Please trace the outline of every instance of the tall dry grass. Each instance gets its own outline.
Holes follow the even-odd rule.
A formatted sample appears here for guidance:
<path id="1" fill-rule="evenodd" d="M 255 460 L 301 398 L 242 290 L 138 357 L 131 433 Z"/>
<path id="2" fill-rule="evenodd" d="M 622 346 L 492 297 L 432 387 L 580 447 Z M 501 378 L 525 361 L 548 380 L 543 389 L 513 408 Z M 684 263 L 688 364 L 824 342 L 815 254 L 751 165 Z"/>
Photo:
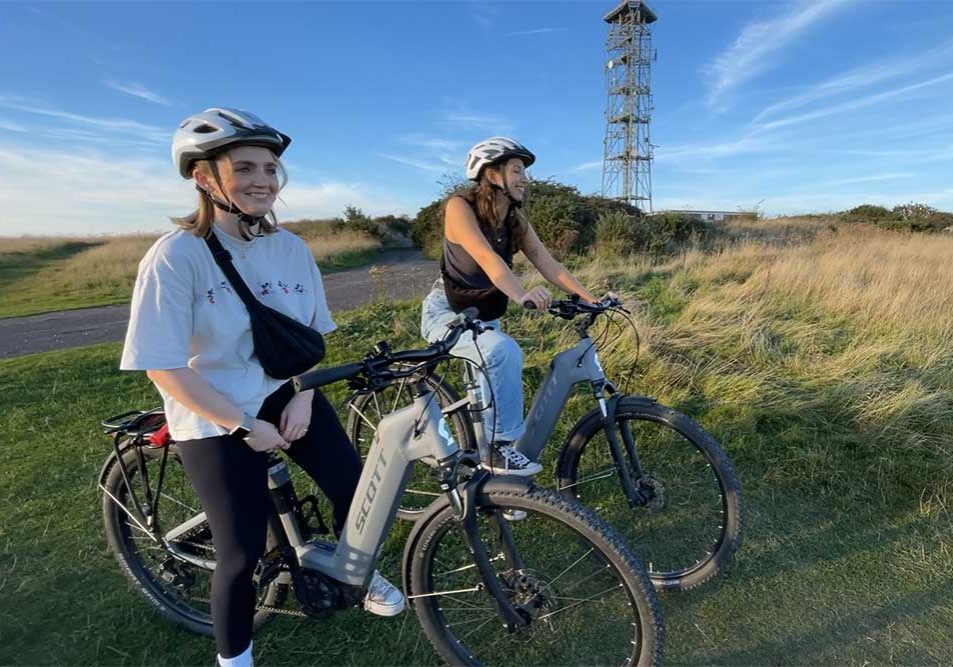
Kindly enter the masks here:
<path id="1" fill-rule="evenodd" d="M 317 261 L 321 261 L 337 255 L 373 250 L 380 247 L 380 242 L 365 233 L 357 231 L 342 230 L 332 234 L 306 239 L 306 243 Z"/>
<path id="2" fill-rule="evenodd" d="M 0 265 L 3 288 L 0 298 L 0 317 L 47 312 L 55 310 L 128 302 L 141 258 L 157 238 L 156 234 L 56 238 L 50 237 L 27 237 L 0 239 Z M 291 230 L 303 238 L 317 262 L 336 267 L 356 261 L 355 255 L 379 248 L 381 243 L 361 231 L 345 230 L 321 221 L 304 221 L 289 225 Z"/>
<path id="3" fill-rule="evenodd" d="M 697 247 L 664 261 L 638 256 L 591 262 L 577 272 L 590 289 L 613 288 L 634 305 L 642 342 L 634 387 L 702 418 L 732 450 L 768 468 L 764 477 L 843 489 L 842 502 L 867 502 L 876 496 L 898 506 L 917 501 L 926 513 L 953 503 L 953 264 L 953 237 L 932 235 L 905 235 L 862 227 L 788 223 L 792 233 L 778 234 L 770 229 L 746 239 L 737 236 L 714 253 Z M 524 339 L 543 339 L 532 364 L 544 364 L 554 348 L 572 342 L 570 330 L 554 338 L 552 321 L 523 315 Z M 619 380 L 637 360 L 633 338 L 623 336 L 603 356 L 609 375 Z"/>

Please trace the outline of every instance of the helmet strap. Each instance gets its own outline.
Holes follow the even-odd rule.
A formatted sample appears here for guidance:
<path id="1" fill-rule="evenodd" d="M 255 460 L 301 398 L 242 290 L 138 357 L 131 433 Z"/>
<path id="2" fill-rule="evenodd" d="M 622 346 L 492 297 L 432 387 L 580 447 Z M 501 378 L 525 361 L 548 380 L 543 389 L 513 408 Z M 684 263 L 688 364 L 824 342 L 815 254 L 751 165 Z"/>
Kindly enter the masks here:
<path id="1" fill-rule="evenodd" d="M 488 182 L 493 190 L 500 192 L 506 196 L 512 206 L 516 206 L 518 208 L 522 208 L 522 201 L 515 199 L 510 192 L 506 182 L 506 177 L 502 166 L 499 168 L 494 167 L 499 175 L 503 185 L 498 185 L 488 178 Z"/>
<path id="2" fill-rule="evenodd" d="M 254 217 L 249 215 L 242 210 L 230 200 L 226 203 L 220 201 L 213 196 L 210 191 L 204 190 L 196 184 L 196 189 L 203 193 L 212 203 L 216 207 L 228 213 L 236 215 L 240 224 L 240 232 L 245 240 L 251 240 L 250 233 L 253 237 L 262 235 L 258 229 L 258 225 L 262 224 L 265 220 L 265 216 Z M 225 195 L 225 191 L 218 168 L 214 160 L 209 160 L 210 166 L 213 176 L 220 191 Z"/>

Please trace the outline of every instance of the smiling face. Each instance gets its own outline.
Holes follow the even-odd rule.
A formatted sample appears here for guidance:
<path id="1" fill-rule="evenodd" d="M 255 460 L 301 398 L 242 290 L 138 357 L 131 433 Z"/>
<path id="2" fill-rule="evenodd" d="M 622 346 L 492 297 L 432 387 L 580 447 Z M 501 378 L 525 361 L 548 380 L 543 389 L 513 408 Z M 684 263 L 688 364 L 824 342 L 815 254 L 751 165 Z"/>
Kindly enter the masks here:
<path id="1" fill-rule="evenodd" d="M 529 180 L 524 163 L 520 158 L 510 158 L 503 166 L 502 172 L 496 171 L 490 178 L 498 185 L 502 185 L 504 180 L 508 191 L 514 200 L 522 202 L 524 199 L 526 190 Z"/>
<path id="2" fill-rule="evenodd" d="M 242 211 L 251 217 L 262 217 L 272 209 L 279 190 L 279 164 L 273 153 L 267 148 L 255 146 L 239 146 L 228 151 L 215 159 L 222 181 L 222 188 L 209 176 L 197 170 L 194 174 L 197 182 L 202 188 L 210 191 L 215 197 L 227 202 L 231 202 Z"/>

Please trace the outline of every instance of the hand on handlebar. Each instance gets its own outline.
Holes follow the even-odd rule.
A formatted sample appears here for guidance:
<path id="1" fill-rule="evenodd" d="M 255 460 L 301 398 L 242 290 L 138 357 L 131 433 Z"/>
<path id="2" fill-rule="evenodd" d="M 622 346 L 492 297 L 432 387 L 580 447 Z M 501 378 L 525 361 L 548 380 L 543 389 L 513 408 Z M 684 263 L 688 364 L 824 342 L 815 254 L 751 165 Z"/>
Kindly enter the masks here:
<path id="1" fill-rule="evenodd" d="M 618 306 L 622 306 L 622 300 L 620 296 L 612 291 L 608 291 L 602 298 L 598 303 L 605 305 Z"/>
<path id="2" fill-rule="evenodd" d="M 552 295 L 545 287 L 539 286 L 523 293 L 519 298 L 519 302 L 524 308 L 537 310 L 541 312 L 547 310 L 552 301 Z"/>

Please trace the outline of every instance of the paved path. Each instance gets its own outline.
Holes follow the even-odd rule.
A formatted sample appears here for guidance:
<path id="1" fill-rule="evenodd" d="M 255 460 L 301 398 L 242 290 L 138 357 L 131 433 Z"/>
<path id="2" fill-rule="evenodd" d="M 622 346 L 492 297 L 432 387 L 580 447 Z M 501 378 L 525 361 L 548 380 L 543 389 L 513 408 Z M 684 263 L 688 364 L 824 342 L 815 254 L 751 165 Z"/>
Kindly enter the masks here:
<path id="1" fill-rule="evenodd" d="M 119 305 L 63 311 L 38 315 L 0 319 L 0 358 L 9 358 L 25 354 L 78 347 L 99 343 L 123 340 L 128 320 L 129 305 Z M 358 307 L 380 296 L 397 300 L 422 297 L 427 293 L 438 273 L 437 262 L 424 259 L 421 253 L 415 249 L 383 252 L 374 265 L 347 270 L 325 275 L 324 282 L 330 308 L 334 312 Z"/>

